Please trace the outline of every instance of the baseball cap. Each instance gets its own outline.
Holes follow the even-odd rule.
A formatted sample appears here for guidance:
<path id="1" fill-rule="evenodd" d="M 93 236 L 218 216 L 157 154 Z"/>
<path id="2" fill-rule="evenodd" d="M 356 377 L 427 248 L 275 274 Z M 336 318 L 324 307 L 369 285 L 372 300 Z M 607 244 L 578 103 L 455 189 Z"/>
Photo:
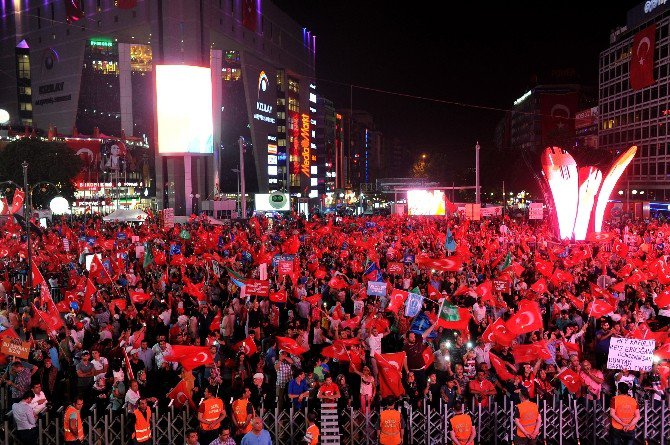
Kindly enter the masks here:
<path id="1" fill-rule="evenodd" d="M 264 374 L 262 373 L 256 373 L 253 375 L 253 379 L 264 379 Z"/>

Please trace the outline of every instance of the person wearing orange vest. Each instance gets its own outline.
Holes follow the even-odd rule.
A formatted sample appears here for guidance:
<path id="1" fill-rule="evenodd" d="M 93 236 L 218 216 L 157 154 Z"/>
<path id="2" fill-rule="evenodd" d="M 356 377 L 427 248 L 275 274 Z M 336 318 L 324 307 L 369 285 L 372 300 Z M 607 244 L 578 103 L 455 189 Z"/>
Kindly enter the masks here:
<path id="1" fill-rule="evenodd" d="M 199 433 L 199 437 L 203 444 L 208 444 L 216 438 L 222 421 L 226 418 L 226 413 L 223 402 L 220 398 L 216 397 L 215 390 L 210 387 L 206 387 L 204 394 L 204 399 L 200 405 L 198 411 L 198 420 L 200 424 Z"/>
<path id="2" fill-rule="evenodd" d="M 541 419 L 537 404 L 529 401 L 529 394 L 527 388 L 521 388 L 519 393 L 521 401 L 516 407 L 515 419 L 514 420 L 517 427 L 516 435 L 517 435 L 516 445 L 536 445 L 541 426 Z"/>
<path id="3" fill-rule="evenodd" d="M 303 439 L 302 444 L 307 445 L 317 445 L 319 441 L 320 432 L 318 427 L 316 424 L 316 415 L 314 412 L 310 412 L 307 417 L 308 425 L 305 436 Z"/>
<path id="4" fill-rule="evenodd" d="M 249 400 L 251 393 L 250 388 L 245 387 L 240 398 L 236 400 L 232 403 L 232 420 L 236 429 L 236 435 L 239 440 L 252 429 L 251 420 L 255 415 L 254 409 Z"/>
<path id="5" fill-rule="evenodd" d="M 460 413 L 455 415 L 450 419 L 451 429 L 450 433 L 451 439 L 454 445 L 474 445 L 474 443 L 476 432 L 473 426 L 471 417 L 465 413 L 463 403 L 457 402 L 454 407 L 456 413 Z"/>
<path id="6" fill-rule="evenodd" d="M 632 397 L 628 395 L 629 385 L 624 382 L 620 382 L 617 387 L 619 395 L 613 397 L 611 401 L 610 412 L 611 420 L 610 439 L 611 445 L 632 445 L 634 442 L 634 433 L 637 423 L 640 419 L 640 411 L 636 400 Z"/>
<path id="7" fill-rule="evenodd" d="M 146 444 L 151 443 L 151 411 L 148 407 L 146 398 L 141 398 L 138 402 L 138 407 L 132 412 L 133 416 L 131 419 L 133 431 L 132 437 L 135 445 Z"/>
<path id="8" fill-rule="evenodd" d="M 66 445 L 83 445 L 85 436 L 80 412 L 84 405 L 84 401 L 82 397 L 76 397 L 72 405 L 69 405 L 65 412 L 64 419 L 64 440 Z"/>
<path id="9" fill-rule="evenodd" d="M 403 443 L 404 431 L 404 427 L 401 414 L 395 407 L 395 400 L 390 397 L 386 399 L 385 404 L 386 409 L 380 413 L 380 422 L 379 443 L 382 445 L 399 445 Z"/>

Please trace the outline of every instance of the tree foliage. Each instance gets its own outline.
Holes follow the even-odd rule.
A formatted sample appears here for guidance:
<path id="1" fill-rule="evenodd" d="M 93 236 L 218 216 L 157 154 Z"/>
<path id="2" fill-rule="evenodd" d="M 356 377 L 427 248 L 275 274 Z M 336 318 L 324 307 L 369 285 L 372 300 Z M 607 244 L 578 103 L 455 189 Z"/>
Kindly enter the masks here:
<path id="1" fill-rule="evenodd" d="M 39 186 L 34 189 L 33 196 L 33 204 L 35 208 L 45 207 L 53 197 L 60 195 L 72 202 L 74 198 L 74 189 L 73 180 L 81 168 L 81 160 L 76 154 L 62 143 L 45 141 L 32 138 L 24 138 L 8 144 L 0 153 L 0 182 L 10 180 L 23 187 L 24 182 L 22 162 L 27 161 L 29 165 L 28 170 L 28 182 L 31 187 L 41 181 L 48 181 L 59 187 L 58 192 L 52 187 Z"/>

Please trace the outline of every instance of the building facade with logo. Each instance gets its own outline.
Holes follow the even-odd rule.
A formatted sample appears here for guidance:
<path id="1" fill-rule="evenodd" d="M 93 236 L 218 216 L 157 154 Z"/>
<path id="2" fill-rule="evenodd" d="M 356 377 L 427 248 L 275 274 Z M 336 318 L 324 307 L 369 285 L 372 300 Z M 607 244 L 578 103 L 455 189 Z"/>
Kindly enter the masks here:
<path id="1" fill-rule="evenodd" d="M 618 153 L 633 145 L 638 145 L 638 152 L 619 183 L 620 187 L 615 190 L 616 196 L 629 200 L 637 199 L 670 201 L 670 132 L 667 128 L 670 122 L 670 2 L 660 0 L 642 2 L 628 12 L 626 23 L 610 34 L 610 46 L 599 55 L 599 125 L 598 130 L 599 148 Z"/>
<path id="2" fill-rule="evenodd" d="M 300 188 L 311 192 L 312 179 L 323 173 L 318 167 L 318 153 L 312 133 L 316 105 L 316 86 L 313 82 L 316 38 L 267 0 L 107 0 L 41 1 L 0 2 L 0 68 L 6 77 L 0 84 L 0 108 L 9 111 L 11 125 L 53 129 L 60 135 L 99 133 L 118 137 L 139 138 L 155 152 L 155 190 L 159 208 L 174 207 L 177 215 L 189 214 L 197 200 L 212 198 L 218 192 L 236 193 L 241 151 L 244 160 L 247 193 L 287 190 L 292 182 L 289 151 L 294 129 L 290 113 L 299 115 L 299 143 L 307 145 L 301 167 Z M 170 155 L 158 153 L 155 90 L 156 66 L 164 64 L 200 66 L 211 69 L 213 134 L 210 151 L 203 155 Z"/>

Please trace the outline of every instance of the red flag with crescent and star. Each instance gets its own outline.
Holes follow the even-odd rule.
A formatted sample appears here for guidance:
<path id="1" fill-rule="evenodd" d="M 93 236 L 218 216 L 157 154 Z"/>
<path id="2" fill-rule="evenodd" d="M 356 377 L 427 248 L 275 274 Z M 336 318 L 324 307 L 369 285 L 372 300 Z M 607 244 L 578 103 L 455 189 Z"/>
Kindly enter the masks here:
<path id="1" fill-rule="evenodd" d="M 374 357 L 377 363 L 380 387 L 380 393 L 381 397 L 393 396 L 398 397 L 404 394 L 405 392 L 402 382 L 402 376 L 401 372 L 406 356 L 405 352 L 397 352 L 381 354 L 375 353 Z"/>
<path id="2" fill-rule="evenodd" d="M 496 373 L 501 380 L 506 381 L 510 380 L 514 378 L 514 376 L 511 372 L 507 370 L 506 366 L 506 362 L 499 357 L 493 353 L 489 352 L 489 356 L 491 364 L 495 370 Z"/>
<path id="3" fill-rule="evenodd" d="M 517 335 L 518 335 L 542 329 L 543 325 L 542 316 L 537 302 L 529 300 L 522 300 L 519 304 L 518 312 L 509 318 L 505 324 L 507 330 Z"/>
<path id="4" fill-rule="evenodd" d="M 189 394 L 185 380 L 181 380 L 166 396 L 173 400 L 173 403 L 176 408 L 182 408 L 187 402 L 192 409 L 196 408 L 195 404 Z"/>
<path id="5" fill-rule="evenodd" d="M 213 364 L 213 357 L 208 346 L 194 346 L 172 345 L 172 354 L 164 357 L 165 361 L 180 363 L 184 369 L 189 370 L 205 365 Z"/>
<path id="6" fill-rule="evenodd" d="M 575 372 L 568 368 L 567 368 L 562 371 L 556 376 L 570 392 L 575 393 L 579 392 L 583 384 L 581 377 Z"/>
<path id="7" fill-rule="evenodd" d="M 232 346 L 234 351 L 238 351 L 244 353 L 248 357 L 256 354 L 258 350 L 253 338 L 250 336 Z"/>
<path id="8" fill-rule="evenodd" d="M 654 58 L 656 30 L 656 25 L 654 24 L 642 30 L 635 34 L 631 50 L 631 54 L 629 70 L 630 76 L 630 85 L 632 90 L 638 90 L 654 84 Z"/>
<path id="9" fill-rule="evenodd" d="M 516 336 L 512 333 L 508 331 L 502 318 L 498 318 L 495 322 L 488 325 L 483 334 L 482 338 L 485 342 L 501 344 L 499 345 L 503 346 L 510 346 Z"/>
<path id="10" fill-rule="evenodd" d="M 283 337 L 277 336 L 276 339 L 278 348 L 287 352 L 293 355 L 300 355 L 308 351 L 310 349 L 300 346 L 295 340 L 288 337 Z"/>

